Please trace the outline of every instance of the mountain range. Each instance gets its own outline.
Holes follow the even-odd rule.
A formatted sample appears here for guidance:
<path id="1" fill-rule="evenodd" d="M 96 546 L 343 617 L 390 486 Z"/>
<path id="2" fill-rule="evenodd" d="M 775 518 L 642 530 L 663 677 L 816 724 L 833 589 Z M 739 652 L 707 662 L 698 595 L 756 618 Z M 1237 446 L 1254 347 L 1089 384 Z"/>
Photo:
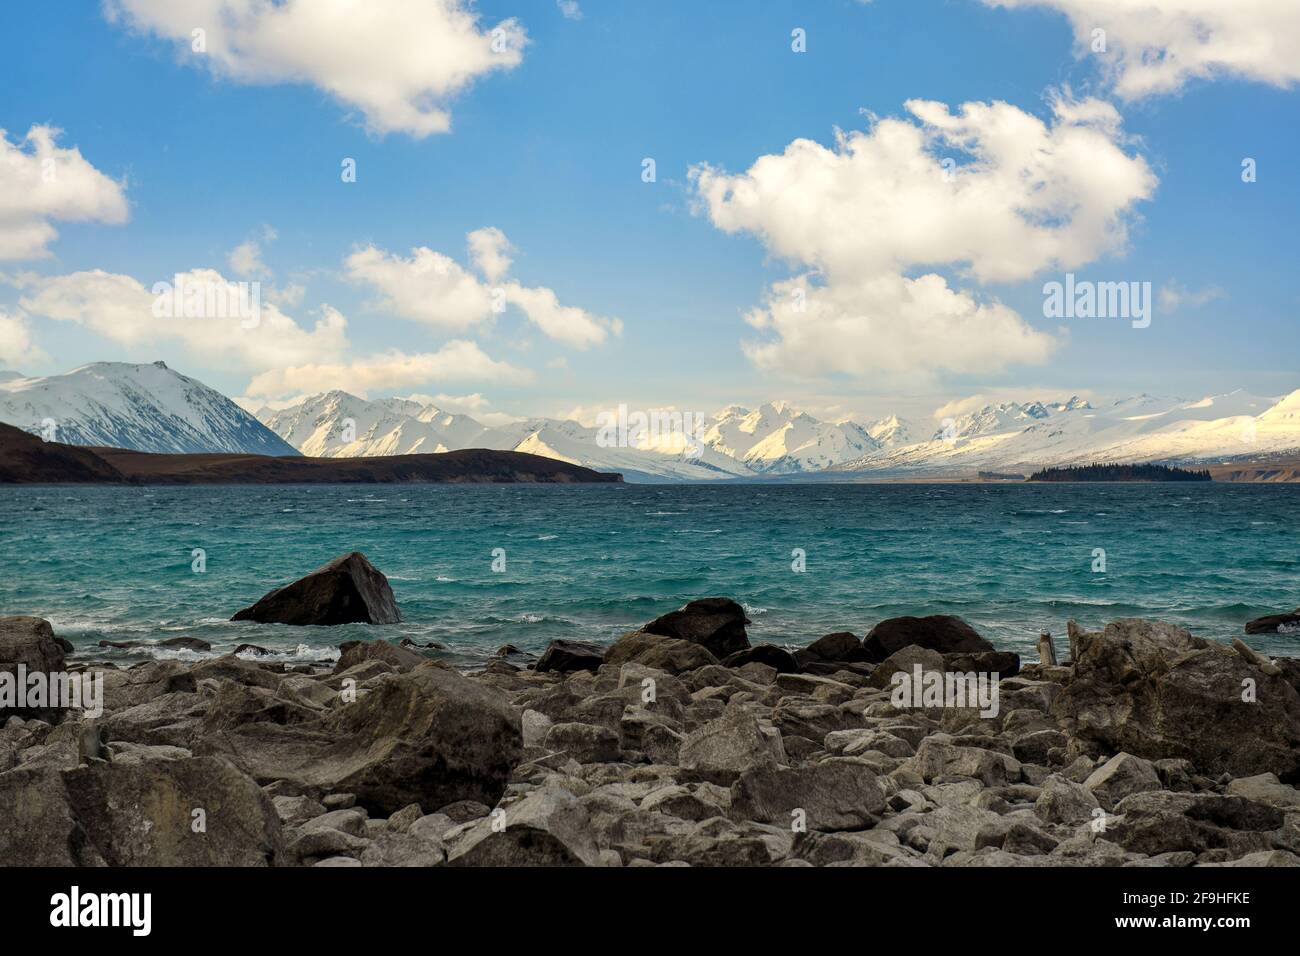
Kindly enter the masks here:
<path id="1" fill-rule="evenodd" d="M 424 402 L 398 398 L 367 400 L 339 390 L 311 396 L 288 408 L 259 410 L 255 417 L 222 394 L 161 364 L 94 363 L 62 375 L 34 378 L 0 372 L 0 420 L 65 443 L 173 453 L 225 452 L 343 458 L 439 453 L 474 448 L 528 453 L 646 481 L 776 478 L 965 478 L 982 472 L 1025 473 L 1044 466 L 1102 462 L 1228 462 L 1277 459 L 1300 450 L 1300 389 L 1278 399 L 1236 391 L 1192 401 L 1142 395 L 1096 404 L 1076 396 L 1064 400 L 990 404 L 936 423 L 923 424 L 892 416 L 870 423 L 821 420 L 782 401 L 751 408 L 734 404 L 703 418 L 684 443 L 632 427 L 611 437 L 610 429 L 562 419 L 530 418 L 492 426 Z"/>

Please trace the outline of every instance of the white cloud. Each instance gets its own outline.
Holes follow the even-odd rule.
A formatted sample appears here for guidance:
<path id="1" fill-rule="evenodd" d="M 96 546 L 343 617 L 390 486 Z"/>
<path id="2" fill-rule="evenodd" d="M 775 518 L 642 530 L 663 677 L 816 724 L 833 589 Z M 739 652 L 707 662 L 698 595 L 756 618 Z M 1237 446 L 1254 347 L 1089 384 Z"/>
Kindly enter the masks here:
<path id="1" fill-rule="evenodd" d="M 838 132 L 834 149 L 804 138 L 791 143 L 783 153 L 761 156 L 744 174 L 730 175 L 703 163 L 690 171 L 698 206 L 719 230 L 756 235 L 772 254 L 802 269 L 800 277 L 772 285 L 762 306 L 746 319 L 776 338 L 745 346 L 758 366 L 810 375 L 826 373 L 866 374 L 874 370 L 975 372 L 1046 360 L 1056 342 L 999 302 L 979 302 L 968 292 L 950 289 L 943 276 L 916 272 L 943 266 L 982 283 L 1023 280 L 1046 268 L 1073 268 L 1124 248 L 1133 205 L 1153 194 L 1157 180 L 1144 160 L 1125 151 L 1118 112 L 1106 102 L 1055 98 L 1051 124 L 1006 103 L 965 103 L 955 113 L 942 103 L 914 100 L 905 105 L 915 119 L 881 119 L 869 131 Z M 805 294 L 802 312 L 795 289 Z"/>
<path id="2" fill-rule="evenodd" d="M 621 335 L 622 325 L 621 320 L 601 318 L 576 307 L 562 305 L 553 290 L 543 287 L 528 288 L 512 281 L 504 287 L 506 300 L 520 308 L 529 319 L 548 337 L 574 348 L 584 349 L 602 342 L 611 334 Z"/>
<path id="3" fill-rule="evenodd" d="M 491 290 L 449 257 L 425 247 L 415 248 L 409 258 L 403 258 L 372 246 L 354 251 L 344 262 L 348 277 L 353 281 L 368 285 L 380 294 L 374 305 L 404 318 L 420 322 L 440 330 L 463 331 L 488 321 L 493 315 Z"/>
<path id="4" fill-rule="evenodd" d="M 24 138 L 11 143 L 5 130 L 0 129 L 0 261 L 43 258 L 49 255 L 48 245 L 58 237 L 52 221 L 94 221 L 117 224 L 127 220 L 128 208 L 122 185 L 101 172 L 84 159 L 77 148 L 61 148 L 55 144 L 61 131 L 48 126 L 31 126 Z"/>
<path id="5" fill-rule="evenodd" d="M 785 372 L 810 378 L 832 373 L 860 377 L 881 373 L 996 371 L 1013 364 L 1036 364 L 1047 360 L 1059 343 L 1052 336 L 1033 329 L 1013 310 L 999 302 L 979 303 L 970 293 L 951 289 L 942 277 L 931 273 L 915 279 L 893 274 L 815 285 L 801 277 L 773 284 L 763 304 L 750 312 L 745 319 L 756 329 L 774 334 L 775 338 L 743 344 L 744 353 L 762 370 Z M 795 309 L 795 289 L 804 289 L 803 311 Z"/>
<path id="6" fill-rule="evenodd" d="M 363 113 L 368 128 L 377 133 L 403 132 L 419 138 L 450 130 L 449 100 L 480 77 L 519 65 L 528 37 L 514 18 L 482 26 L 470 0 L 277 0 L 104 0 L 107 19 L 174 42 L 186 61 L 204 64 L 217 75 L 244 83 L 309 82 Z M 204 52 L 195 51 L 195 29 L 203 29 Z"/>
<path id="7" fill-rule="evenodd" d="M 231 250 L 227 258 L 228 264 L 234 275 L 241 278 L 267 278 L 273 274 L 262 260 L 263 244 L 273 242 L 277 236 L 276 231 L 267 225 L 262 231 L 260 237 L 251 237 Z"/>
<path id="8" fill-rule="evenodd" d="M 11 315 L 0 309 L 0 364 L 15 368 L 27 363 L 43 361 L 48 357 L 32 341 L 29 325 L 23 315 Z"/>
<path id="9" fill-rule="evenodd" d="M 1188 290 L 1178 283 L 1172 281 L 1158 290 L 1158 301 L 1161 312 L 1172 313 L 1184 307 L 1198 308 L 1212 302 L 1226 297 L 1225 291 L 1217 286 L 1209 286 L 1197 291 Z"/>
<path id="10" fill-rule="evenodd" d="M 344 260 L 347 278 L 370 287 L 379 294 L 373 306 L 442 331 L 463 332 L 488 323 L 507 305 L 514 305 L 548 337 L 580 350 L 602 342 L 611 334 L 621 334 L 622 322 L 559 303 L 556 293 L 548 287 L 527 287 L 515 281 L 502 282 L 513 262 L 506 253 L 513 248 L 502 231 L 491 226 L 467 234 L 470 256 L 486 283 L 449 257 L 426 247 L 415 248 L 406 259 L 371 245 L 358 249 Z"/>
<path id="11" fill-rule="evenodd" d="M 155 315 L 158 298 L 152 290 L 130 276 L 95 270 L 47 278 L 27 276 L 18 281 L 23 292 L 19 304 L 30 314 L 50 319 L 76 323 L 115 343 L 126 346 L 148 345 L 160 341 L 178 341 L 198 358 L 221 361 L 238 368 L 256 370 L 335 358 L 347 350 L 346 319 L 334 309 L 324 306 L 321 317 L 311 329 L 299 325 L 276 306 L 262 301 L 253 326 L 250 309 L 242 312 L 236 307 L 207 311 L 201 315 Z M 230 281 L 214 270 L 200 269 L 180 274 L 183 285 L 205 289 L 229 288 Z M 253 306 L 251 296 L 238 305 Z"/>
<path id="12" fill-rule="evenodd" d="M 567 19 L 578 21 L 583 19 L 583 13 L 577 0 L 556 0 L 557 5 L 563 16 Z"/>
<path id="13" fill-rule="evenodd" d="M 1059 11 L 1069 17 L 1082 55 L 1095 57 L 1114 83 L 1115 93 L 1126 99 L 1177 91 L 1190 79 L 1227 75 L 1287 88 L 1300 80 L 1300 5 L 1293 0 L 983 0 L 987 5 L 1011 8 L 1045 7 Z M 1105 52 L 1093 52 L 1094 30 L 1105 30 Z"/>
<path id="14" fill-rule="evenodd" d="M 508 254 L 513 248 L 501 230 L 494 227 L 486 227 L 469 233 L 467 239 L 471 260 L 482 275 L 491 282 L 497 282 L 508 273 L 513 261 Z"/>
<path id="15" fill-rule="evenodd" d="M 490 358 L 475 342 L 454 339 L 432 353 L 406 354 L 396 350 L 352 360 L 345 363 L 311 364 L 268 371 L 255 377 L 246 390 L 246 395 L 255 398 L 281 398 L 289 395 L 314 394 L 338 388 L 365 398 L 371 391 L 407 388 L 439 383 L 486 381 L 497 383 L 522 383 L 532 380 L 529 371 Z"/>

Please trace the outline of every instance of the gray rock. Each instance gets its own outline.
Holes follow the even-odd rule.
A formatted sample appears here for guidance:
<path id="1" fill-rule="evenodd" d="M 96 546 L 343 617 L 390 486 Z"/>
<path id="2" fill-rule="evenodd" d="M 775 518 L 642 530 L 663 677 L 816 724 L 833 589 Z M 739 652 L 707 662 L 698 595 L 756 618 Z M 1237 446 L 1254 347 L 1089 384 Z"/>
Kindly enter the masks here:
<path id="1" fill-rule="evenodd" d="M 604 664 L 618 665 L 634 662 L 675 675 L 684 674 L 702 667 L 718 664 L 718 658 L 705 647 L 687 640 L 648 633 L 643 630 L 624 634 L 605 651 L 603 659 Z"/>
<path id="2" fill-rule="evenodd" d="M 1083 785 L 1069 780 L 1060 775 L 1054 774 L 1047 779 L 1042 786 L 1040 795 L 1034 805 L 1035 814 L 1046 823 L 1074 825 L 1094 820 L 1094 811 L 1101 807 L 1096 797 Z"/>
<path id="3" fill-rule="evenodd" d="M 777 765 L 785 760 L 779 733 L 764 731 L 757 719 L 739 706 L 729 706 L 720 717 L 689 733 L 681 745 L 679 763 L 682 768 L 694 771 L 712 782 L 729 784 L 742 772 L 752 768 Z"/>
<path id="4" fill-rule="evenodd" d="M 455 866 L 595 866 L 601 863 L 599 849 L 592 838 L 587 811 L 572 794 L 554 788 L 541 788 L 505 809 L 501 826 L 491 815 L 455 836 L 448 855 L 448 865 Z"/>
<path id="5" fill-rule="evenodd" d="M 1134 619 L 1113 622 L 1101 633 L 1084 632 L 1071 622 L 1070 633 L 1075 652 L 1073 679 L 1052 704 L 1052 712 L 1061 719 L 1066 732 L 1104 753 L 1124 751 L 1149 759 L 1186 758 L 1205 774 L 1243 776 L 1272 771 L 1284 777 L 1300 771 L 1300 694 L 1281 676 L 1268 676 L 1227 647 L 1200 639 L 1173 625 Z M 1254 687 L 1254 700 L 1243 699 L 1247 687 Z"/>
<path id="6" fill-rule="evenodd" d="M 741 773 L 731 791 L 731 813 L 738 818 L 774 824 L 789 828 L 796 819 L 793 814 L 802 810 L 801 820 L 809 829 L 822 830 L 856 829 L 872 825 L 885 809 L 885 796 L 870 765 L 860 759 L 835 757 L 810 766 L 791 768 L 768 765 L 751 768 Z"/>
<path id="7" fill-rule="evenodd" d="M 1160 777 L 1151 762 L 1127 753 L 1119 753 L 1095 770 L 1084 782 L 1083 786 L 1093 794 L 1104 808 L 1109 809 L 1126 797 L 1134 793 L 1161 789 Z"/>
<path id="8" fill-rule="evenodd" d="M 345 642 L 340 645 L 340 657 L 332 671 L 337 675 L 370 661 L 378 661 L 389 665 L 397 671 L 407 671 L 429 660 L 422 655 L 405 647 L 395 645 L 381 639 L 370 641 L 357 640 Z"/>
<path id="9" fill-rule="evenodd" d="M 542 747 L 552 752 L 563 752 L 579 763 L 596 763 L 620 760 L 620 744 L 619 735 L 608 729 L 597 725 L 574 722 L 566 722 L 553 725 L 547 732 Z"/>
<path id="10" fill-rule="evenodd" d="M 923 673 L 932 672 L 944 673 L 945 669 L 944 657 L 936 651 L 913 645 L 908 645 L 891 654 L 879 663 L 868 679 L 869 686 L 880 689 L 888 689 L 893 687 L 893 674 L 900 673 L 913 675 L 915 665 L 920 664 Z"/>
<path id="11" fill-rule="evenodd" d="M 20 665 L 28 675 L 38 673 L 48 675 L 65 670 L 65 651 L 48 621 L 41 618 L 19 616 L 15 617 L 0 617 L 0 671 L 17 675 Z M 63 713 L 59 708 L 48 707 L 39 709 L 0 708 L 0 722 L 10 716 L 35 717 L 60 720 Z"/>

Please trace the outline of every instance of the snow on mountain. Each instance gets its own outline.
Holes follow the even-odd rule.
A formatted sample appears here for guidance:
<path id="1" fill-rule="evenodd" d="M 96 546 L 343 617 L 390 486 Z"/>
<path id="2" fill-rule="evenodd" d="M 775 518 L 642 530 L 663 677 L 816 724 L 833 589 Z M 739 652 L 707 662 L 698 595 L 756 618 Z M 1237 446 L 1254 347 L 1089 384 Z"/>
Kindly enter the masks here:
<path id="1" fill-rule="evenodd" d="M 105 362 L 89 364 L 62 375 L 42 377 L 0 377 L 0 420 L 66 444 L 106 446 L 161 453 L 239 452 L 273 455 L 295 455 L 299 453 L 234 402 L 200 382 L 170 370 L 164 363 L 140 364 Z"/>
<path id="2" fill-rule="evenodd" d="M 367 400 L 339 391 L 313 396 L 288 409 L 262 412 L 263 421 L 272 431 L 308 455 L 324 457 L 346 457 L 430 453 L 469 448 L 519 451 L 645 479 L 703 480 L 753 475 L 745 465 L 706 446 L 669 450 L 645 447 L 639 435 L 627 435 L 612 444 L 602 444 L 601 429 L 566 420 L 530 418 L 490 428 L 469 416 L 449 413 L 435 407 L 401 399 Z"/>
<path id="3" fill-rule="evenodd" d="M 1278 401 L 1238 391 L 1193 401 L 1139 395 L 1096 407 L 1077 397 L 1065 402 L 990 405 L 945 423 L 930 440 L 893 448 L 842 464 L 839 470 L 864 472 L 886 470 L 924 474 L 968 474 L 980 470 L 1029 471 L 1048 465 L 1119 462 L 1176 461 L 1192 462 L 1269 455 L 1300 448 L 1300 390 Z"/>
<path id="4" fill-rule="evenodd" d="M 352 457 L 434 453 L 465 447 L 489 447 L 461 440 L 465 431 L 452 422 L 444 428 L 439 410 L 426 421 L 420 417 L 433 407 L 399 399 L 367 401 L 338 389 L 307 398 L 297 406 L 262 414 L 263 423 L 281 438 L 307 455 L 315 457 Z M 475 423 L 472 433 L 482 432 L 484 427 Z"/>
<path id="5" fill-rule="evenodd" d="M 896 415 L 891 415 L 867 426 L 866 430 L 869 436 L 882 448 L 890 448 L 913 443 L 914 439 L 914 430 L 912 424 L 905 419 L 901 419 Z"/>
<path id="6" fill-rule="evenodd" d="M 633 480 L 703 480 L 844 471 L 925 476 L 967 476 L 981 470 L 1025 472 L 1049 465 L 1096 462 L 1187 461 L 1264 456 L 1300 447 L 1300 391 L 1279 402 L 1239 391 L 1192 401 L 1140 395 L 1095 405 L 1077 396 L 1062 401 L 991 404 L 943 422 L 933 432 L 892 415 L 865 427 L 853 422 L 824 423 L 782 401 L 756 407 L 728 406 L 708 420 L 701 444 L 693 448 L 651 447 L 640 435 L 622 436 L 612 445 L 599 429 L 571 421 L 534 417 L 494 427 L 434 407 L 403 399 L 368 401 L 338 391 L 314 397 L 295 407 L 261 416 L 274 432 L 308 454 L 330 456 L 383 455 L 440 451 L 471 447 L 529 452 L 602 470 L 618 471 Z"/>
<path id="7" fill-rule="evenodd" d="M 862 425 L 849 421 L 834 423 L 822 422 L 784 402 L 771 402 L 752 410 L 736 405 L 729 406 L 715 415 L 703 438 L 704 444 L 722 455 L 742 462 L 756 473 L 793 473 L 819 471 L 875 451 L 881 446 Z"/>

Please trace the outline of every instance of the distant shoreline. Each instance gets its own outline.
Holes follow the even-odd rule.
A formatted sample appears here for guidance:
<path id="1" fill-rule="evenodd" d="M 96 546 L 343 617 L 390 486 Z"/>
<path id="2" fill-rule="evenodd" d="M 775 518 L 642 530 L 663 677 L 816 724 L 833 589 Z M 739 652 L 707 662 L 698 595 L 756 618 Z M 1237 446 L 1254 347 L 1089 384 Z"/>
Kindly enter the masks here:
<path id="1" fill-rule="evenodd" d="M 605 473 L 553 459 L 518 452 L 471 449 L 435 454 L 368 458 L 321 459 L 302 457 L 277 457 L 248 454 L 157 454 L 110 448 L 92 448 L 49 442 L 14 427 L 0 424 L 0 484 L 160 485 L 474 483 L 622 483 L 621 474 Z"/>

